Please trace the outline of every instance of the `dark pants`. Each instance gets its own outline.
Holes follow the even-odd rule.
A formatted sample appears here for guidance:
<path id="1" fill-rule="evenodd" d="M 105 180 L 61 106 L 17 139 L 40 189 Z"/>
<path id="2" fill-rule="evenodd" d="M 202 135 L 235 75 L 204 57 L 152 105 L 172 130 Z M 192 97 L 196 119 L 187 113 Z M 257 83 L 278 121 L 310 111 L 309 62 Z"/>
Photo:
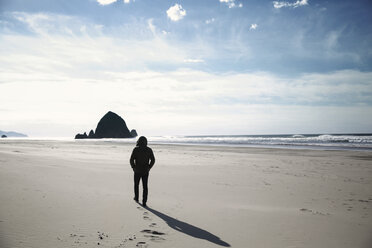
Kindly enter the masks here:
<path id="1" fill-rule="evenodd" d="M 147 202 L 148 190 L 148 181 L 149 173 L 134 173 L 134 186 L 135 200 L 138 201 L 139 197 L 139 183 L 142 178 L 143 193 L 142 202 L 145 203 Z"/>

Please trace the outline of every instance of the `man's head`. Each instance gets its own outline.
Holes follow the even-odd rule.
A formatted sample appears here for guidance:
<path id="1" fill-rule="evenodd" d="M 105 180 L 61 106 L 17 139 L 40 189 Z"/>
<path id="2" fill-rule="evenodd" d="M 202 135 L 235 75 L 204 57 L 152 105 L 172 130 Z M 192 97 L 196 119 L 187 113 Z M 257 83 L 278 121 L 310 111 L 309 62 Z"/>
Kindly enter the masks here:
<path id="1" fill-rule="evenodd" d="M 147 141 L 146 137 L 142 136 L 137 140 L 137 146 L 140 147 L 146 147 L 147 145 Z"/>

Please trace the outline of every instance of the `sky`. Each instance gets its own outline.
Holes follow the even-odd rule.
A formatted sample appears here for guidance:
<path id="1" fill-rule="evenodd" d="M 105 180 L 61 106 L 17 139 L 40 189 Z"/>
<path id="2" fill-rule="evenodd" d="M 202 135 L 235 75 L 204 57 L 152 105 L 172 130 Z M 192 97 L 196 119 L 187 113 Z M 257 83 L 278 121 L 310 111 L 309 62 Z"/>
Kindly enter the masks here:
<path id="1" fill-rule="evenodd" d="M 229 0 L 177 1 L 159 0 L 0 0 L 0 130 L 21 132 L 33 137 L 72 137 L 76 134 L 94 129 L 102 116 L 110 110 L 123 117 L 129 129 L 136 129 L 139 135 L 210 135 L 324 133 L 372 133 L 372 1 L 341 1 L 291 0 L 287 1 Z"/>

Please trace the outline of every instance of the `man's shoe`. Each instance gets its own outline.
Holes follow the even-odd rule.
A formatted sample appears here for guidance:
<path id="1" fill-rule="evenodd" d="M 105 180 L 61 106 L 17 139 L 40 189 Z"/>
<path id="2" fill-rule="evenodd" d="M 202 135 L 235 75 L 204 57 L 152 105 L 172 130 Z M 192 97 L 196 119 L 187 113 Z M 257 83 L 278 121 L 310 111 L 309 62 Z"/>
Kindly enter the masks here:
<path id="1" fill-rule="evenodd" d="M 146 202 L 143 202 L 142 205 L 143 207 L 147 207 L 147 206 Z"/>
<path id="2" fill-rule="evenodd" d="M 134 197 L 133 200 L 137 202 L 138 204 L 138 199 Z"/>

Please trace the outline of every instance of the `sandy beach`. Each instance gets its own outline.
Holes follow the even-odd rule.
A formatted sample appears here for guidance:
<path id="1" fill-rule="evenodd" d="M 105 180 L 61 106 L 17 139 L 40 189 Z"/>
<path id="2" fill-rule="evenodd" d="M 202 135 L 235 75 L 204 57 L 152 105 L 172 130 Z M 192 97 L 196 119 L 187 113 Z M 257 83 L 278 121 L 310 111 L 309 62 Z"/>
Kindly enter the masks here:
<path id="1" fill-rule="evenodd" d="M 251 247 L 258 248 L 307 247 L 348 248 L 352 247 L 369 248 L 372 244 L 372 153 L 367 151 L 334 151 L 262 148 L 246 148 L 214 146 L 151 145 L 156 157 L 156 164 L 150 173 L 148 209 L 144 208 L 133 201 L 133 173 L 128 161 L 134 145 L 105 141 L 62 141 L 0 140 L 0 248 L 31 247 L 186 247 Z"/>

